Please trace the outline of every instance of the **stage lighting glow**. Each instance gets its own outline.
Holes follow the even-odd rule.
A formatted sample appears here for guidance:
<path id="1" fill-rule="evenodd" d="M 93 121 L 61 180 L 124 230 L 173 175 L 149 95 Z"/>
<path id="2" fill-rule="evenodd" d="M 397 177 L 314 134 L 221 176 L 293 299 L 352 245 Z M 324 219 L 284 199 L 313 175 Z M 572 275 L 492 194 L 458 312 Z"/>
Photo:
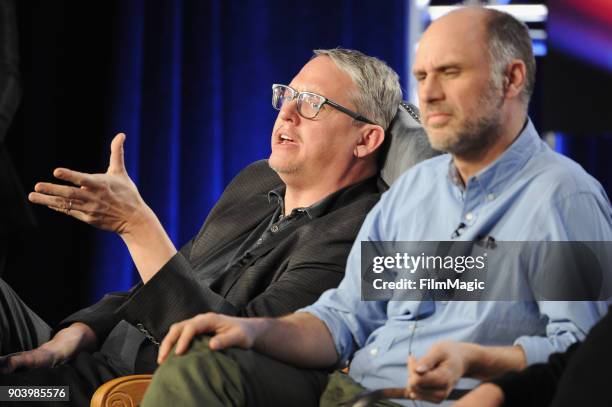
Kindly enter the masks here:
<path id="1" fill-rule="evenodd" d="M 545 5 L 541 4 L 520 5 L 514 4 L 508 4 L 506 5 L 486 5 L 485 7 L 509 13 L 521 21 L 528 23 L 546 22 L 548 14 L 548 9 Z M 429 6 L 428 11 L 432 21 L 454 10 L 464 6 Z"/>

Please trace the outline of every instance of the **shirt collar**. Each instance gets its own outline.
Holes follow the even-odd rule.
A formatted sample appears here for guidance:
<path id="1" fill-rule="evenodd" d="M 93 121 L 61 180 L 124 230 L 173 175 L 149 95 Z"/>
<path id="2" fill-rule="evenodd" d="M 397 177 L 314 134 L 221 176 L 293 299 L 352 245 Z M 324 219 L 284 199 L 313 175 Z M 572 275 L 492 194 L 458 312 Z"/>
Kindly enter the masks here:
<path id="1" fill-rule="evenodd" d="M 276 202 L 279 204 L 281 210 L 280 213 L 283 217 L 285 212 L 284 203 L 284 197 L 286 186 L 282 185 L 268 192 L 268 199 L 269 203 Z M 322 202 L 329 198 L 324 198 L 324 199 L 308 207 L 302 208 L 295 208 L 292 213 L 297 211 L 306 213 L 310 219 L 317 217 L 321 214 L 323 208 L 321 206 L 321 202 Z"/>
<path id="2" fill-rule="evenodd" d="M 526 124 L 519 135 L 506 151 L 487 167 L 468 179 L 466 187 L 473 183 L 477 183 L 487 194 L 499 194 L 510 182 L 512 178 L 537 151 L 540 141 L 539 136 L 530 119 L 527 119 Z M 451 157 L 449 165 L 448 177 L 451 182 L 463 189 L 465 188 L 459 175 L 458 171 Z"/>
<path id="3" fill-rule="evenodd" d="M 340 189 L 334 192 L 308 207 L 295 208 L 293 212 L 297 211 L 304 212 L 312 219 L 322 216 L 334 205 L 338 205 L 346 197 L 352 197 L 351 199 L 365 192 L 369 191 L 373 188 L 377 190 L 377 176 L 374 176 Z M 284 214 L 284 197 L 286 188 L 284 184 L 268 192 L 268 197 L 269 203 L 276 202 L 280 205 L 281 210 L 281 214 Z"/>

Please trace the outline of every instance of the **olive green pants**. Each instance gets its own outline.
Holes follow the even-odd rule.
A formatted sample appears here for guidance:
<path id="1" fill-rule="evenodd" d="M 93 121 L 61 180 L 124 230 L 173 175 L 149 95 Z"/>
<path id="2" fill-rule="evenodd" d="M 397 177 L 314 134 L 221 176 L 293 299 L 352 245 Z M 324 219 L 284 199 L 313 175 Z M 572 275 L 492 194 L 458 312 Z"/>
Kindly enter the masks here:
<path id="1" fill-rule="evenodd" d="M 184 355 L 176 357 L 172 354 L 164 364 L 158 368 L 140 406 L 144 407 L 167 406 L 203 406 L 207 407 L 224 406 L 322 406 L 327 407 L 338 406 L 361 392 L 365 389 L 345 374 L 337 372 L 330 375 L 322 370 L 300 369 L 252 351 L 234 348 L 223 351 L 211 351 L 208 346 L 208 336 L 194 340 L 189 351 Z M 375 404 L 375 406 L 399 406 L 396 404 L 386 401 Z"/>

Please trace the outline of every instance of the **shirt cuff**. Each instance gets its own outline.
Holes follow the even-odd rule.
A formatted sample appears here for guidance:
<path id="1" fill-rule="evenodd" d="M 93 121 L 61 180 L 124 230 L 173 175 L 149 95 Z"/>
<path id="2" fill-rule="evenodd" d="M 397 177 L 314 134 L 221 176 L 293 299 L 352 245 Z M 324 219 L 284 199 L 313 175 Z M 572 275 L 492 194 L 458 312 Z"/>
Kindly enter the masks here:
<path id="1" fill-rule="evenodd" d="M 547 337 L 527 336 L 522 336 L 515 340 L 514 345 L 521 346 L 524 352 L 527 364 L 530 365 L 537 363 L 542 363 L 546 362 L 551 353 L 555 352 Z"/>
<path id="2" fill-rule="evenodd" d="M 192 276 L 190 264 L 181 253 L 177 253 L 145 284 L 139 287 L 130 297 L 115 313 L 131 324 L 145 331 L 158 341 L 162 340 L 172 323 L 190 318 L 197 314 L 210 311 L 225 313 L 231 315 L 235 313 L 232 306 L 220 296 L 204 285 L 200 285 Z"/>
<path id="3" fill-rule="evenodd" d="M 352 335 L 346 331 L 338 317 L 331 315 L 330 311 L 326 309 L 312 305 L 296 311 L 297 312 L 302 312 L 311 314 L 320 320 L 325 324 L 331 335 L 339 358 L 336 365 L 337 368 L 343 368 L 347 366 L 354 351 L 355 345 L 352 339 Z"/>

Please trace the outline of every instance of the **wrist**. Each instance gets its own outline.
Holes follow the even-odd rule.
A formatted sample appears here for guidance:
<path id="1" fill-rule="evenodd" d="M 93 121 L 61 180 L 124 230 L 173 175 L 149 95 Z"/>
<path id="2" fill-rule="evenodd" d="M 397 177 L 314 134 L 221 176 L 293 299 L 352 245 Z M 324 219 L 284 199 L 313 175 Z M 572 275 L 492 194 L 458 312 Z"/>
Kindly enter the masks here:
<path id="1" fill-rule="evenodd" d="M 466 367 L 464 375 L 481 380 L 489 380 L 493 378 L 509 371 L 518 371 L 526 367 L 526 360 L 521 346 L 501 346 L 496 347 L 473 344 L 474 343 L 462 343 L 465 352 Z"/>
<path id="2" fill-rule="evenodd" d="M 54 365 L 72 357 L 77 352 L 82 349 L 87 349 L 92 350 L 95 348 L 97 341 L 95 334 L 91 328 L 85 324 L 77 322 L 61 330 L 49 341 L 42 345 L 41 348 L 52 353 L 54 360 Z"/>
<path id="3" fill-rule="evenodd" d="M 261 350 L 265 349 L 265 340 L 266 334 L 270 328 L 273 322 L 273 318 L 267 318 L 250 318 L 247 322 L 251 324 L 252 332 L 253 345 L 252 346 L 254 349 Z"/>
<path id="4" fill-rule="evenodd" d="M 98 347 L 98 342 L 96 334 L 90 326 L 81 322 L 74 322 L 70 327 L 74 329 L 77 333 L 78 337 L 79 348 L 92 351 Z"/>
<path id="5" fill-rule="evenodd" d="M 460 344 L 464 357 L 463 356 L 464 364 L 464 371 L 463 376 L 470 377 L 478 377 L 480 371 L 484 360 L 486 357 L 486 349 L 484 346 L 472 343 L 461 342 Z"/>
<path id="6" fill-rule="evenodd" d="M 141 240 L 161 226 L 158 219 L 154 213 L 147 204 L 143 201 L 138 209 L 135 210 L 126 222 L 125 227 L 121 229 L 118 233 L 127 243 L 133 241 Z"/>
<path id="7" fill-rule="evenodd" d="M 41 350 L 51 355 L 52 362 L 52 366 L 55 366 L 69 359 L 73 354 L 74 345 L 74 341 L 70 339 L 66 339 L 66 335 L 59 335 L 63 332 L 61 330 L 56 336 L 47 342 L 40 346 Z"/>

